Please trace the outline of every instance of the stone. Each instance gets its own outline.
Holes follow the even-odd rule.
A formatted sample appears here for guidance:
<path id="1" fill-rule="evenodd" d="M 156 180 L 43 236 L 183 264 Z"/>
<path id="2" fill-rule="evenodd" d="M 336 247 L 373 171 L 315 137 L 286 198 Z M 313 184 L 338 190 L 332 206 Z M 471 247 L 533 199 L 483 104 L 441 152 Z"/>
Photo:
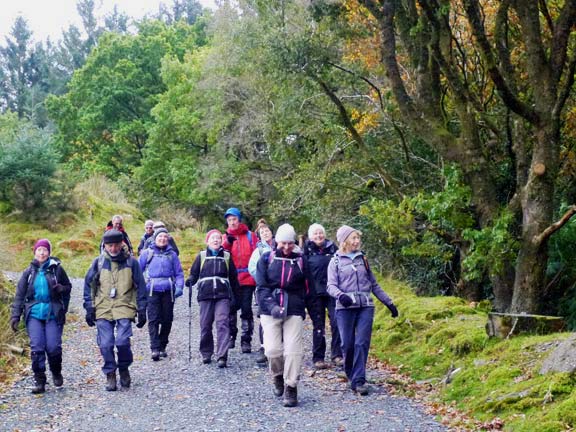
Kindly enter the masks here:
<path id="1" fill-rule="evenodd" d="M 562 331 L 566 329 L 566 323 L 562 317 L 540 315 L 524 314 L 500 313 L 493 312 L 488 314 L 488 321 L 486 325 L 486 332 L 491 337 L 508 338 L 515 335 L 522 334 L 548 334 Z"/>
<path id="2" fill-rule="evenodd" d="M 567 372 L 571 373 L 576 371 L 576 335 L 572 335 L 567 339 L 561 342 L 556 349 L 552 351 L 550 355 L 544 361 L 540 370 L 540 374 L 542 375 L 553 372 Z"/>

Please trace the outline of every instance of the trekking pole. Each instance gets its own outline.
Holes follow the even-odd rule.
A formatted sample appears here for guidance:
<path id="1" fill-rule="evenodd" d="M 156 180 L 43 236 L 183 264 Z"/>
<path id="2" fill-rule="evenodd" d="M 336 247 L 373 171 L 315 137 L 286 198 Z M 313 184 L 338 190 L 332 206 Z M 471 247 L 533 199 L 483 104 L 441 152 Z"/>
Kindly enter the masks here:
<path id="1" fill-rule="evenodd" d="M 188 358 L 189 364 L 191 361 L 191 333 L 192 315 L 191 311 L 192 299 L 192 287 L 189 287 L 189 300 L 188 329 L 189 336 L 188 339 L 189 344 L 188 345 L 188 354 L 189 354 Z"/>

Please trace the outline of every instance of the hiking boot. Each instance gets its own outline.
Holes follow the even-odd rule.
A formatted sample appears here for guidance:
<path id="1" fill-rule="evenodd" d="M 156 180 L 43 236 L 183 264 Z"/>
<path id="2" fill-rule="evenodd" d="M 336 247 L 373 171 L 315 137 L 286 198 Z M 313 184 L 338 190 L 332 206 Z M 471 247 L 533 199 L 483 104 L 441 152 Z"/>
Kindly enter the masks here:
<path id="1" fill-rule="evenodd" d="M 151 357 L 153 361 L 159 361 L 160 359 L 160 352 L 156 351 L 152 351 Z"/>
<path id="2" fill-rule="evenodd" d="M 202 363 L 205 364 L 210 364 L 211 362 L 211 357 L 205 357 L 202 359 Z"/>
<path id="3" fill-rule="evenodd" d="M 120 385 L 125 388 L 129 388 L 131 384 L 131 377 L 128 369 L 120 369 L 119 373 L 120 377 Z"/>
<path id="4" fill-rule="evenodd" d="M 165 350 L 161 350 L 159 353 L 160 357 L 165 358 L 168 356 L 167 352 Z"/>
<path id="5" fill-rule="evenodd" d="M 314 364 L 315 369 L 319 370 L 326 369 L 327 369 L 328 365 L 323 361 L 321 360 L 319 361 L 315 361 Z"/>
<path id="6" fill-rule="evenodd" d="M 235 337 L 231 336 L 230 339 L 229 343 L 229 347 L 227 348 L 231 349 L 234 349 L 235 347 Z"/>
<path id="7" fill-rule="evenodd" d="M 339 357 L 335 357 L 332 361 L 334 365 L 339 367 L 343 366 L 344 362 L 342 357 L 338 356 Z"/>
<path id="8" fill-rule="evenodd" d="M 115 371 L 106 374 L 107 382 L 106 387 L 106 391 L 116 391 L 117 389 L 116 372 L 115 374 Z"/>
<path id="9" fill-rule="evenodd" d="M 286 386 L 285 389 L 284 394 L 284 398 L 283 403 L 284 407 L 294 407 L 298 404 L 297 395 L 297 387 Z"/>
<path id="10" fill-rule="evenodd" d="M 47 381 L 46 376 L 44 372 L 34 373 L 35 386 L 31 391 L 32 394 L 41 394 L 45 392 L 45 388 L 46 382 Z"/>
<path id="11" fill-rule="evenodd" d="M 369 388 L 367 384 L 363 384 L 356 386 L 356 388 L 352 390 L 360 395 L 365 396 L 369 394 Z"/>
<path id="12" fill-rule="evenodd" d="M 273 392 L 275 396 L 279 397 L 283 395 L 284 391 L 284 380 L 282 375 L 278 375 L 274 377 L 274 387 Z"/>
<path id="13" fill-rule="evenodd" d="M 251 346 L 249 343 L 243 342 L 241 344 L 241 349 L 242 353 L 246 354 L 251 353 Z"/>
<path id="14" fill-rule="evenodd" d="M 61 387 L 63 384 L 63 377 L 61 373 L 57 373 L 53 372 L 52 375 L 53 383 L 55 387 Z"/>
<path id="15" fill-rule="evenodd" d="M 256 363 L 260 364 L 264 364 L 267 362 L 267 358 L 265 355 L 264 349 L 262 346 L 259 351 L 256 359 Z"/>
<path id="16" fill-rule="evenodd" d="M 224 358 L 220 358 L 219 360 L 218 358 L 217 364 L 218 368 L 226 368 L 227 366 L 227 360 Z"/>

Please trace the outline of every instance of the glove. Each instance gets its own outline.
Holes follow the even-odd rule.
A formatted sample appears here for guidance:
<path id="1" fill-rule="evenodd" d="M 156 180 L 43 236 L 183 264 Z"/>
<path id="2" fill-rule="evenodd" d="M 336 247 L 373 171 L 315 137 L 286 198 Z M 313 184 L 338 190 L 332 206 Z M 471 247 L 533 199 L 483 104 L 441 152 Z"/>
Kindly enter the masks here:
<path id="1" fill-rule="evenodd" d="M 338 299 L 340 303 L 344 308 L 348 308 L 349 307 L 354 303 L 352 298 L 349 295 L 345 294 L 341 294 Z"/>
<path id="2" fill-rule="evenodd" d="M 65 292 L 66 291 L 66 287 L 64 285 L 60 284 L 55 284 L 53 288 L 55 292 L 61 294 Z"/>
<path id="3" fill-rule="evenodd" d="M 145 325 L 147 321 L 146 316 L 146 312 L 144 311 L 138 311 L 137 318 L 137 322 L 136 326 L 137 328 L 141 328 Z"/>
<path id="4" fill-rule="evenodd" d="M 91 307 L 91 308 L 86 309 L 86 314 L 85 319 L 88 326 L 91 327 L 95 326 L 96 322 L 96 317 L 95 308 Z"/>
<path id="5" fill-rule="evenodd" d="M 233 236 L 228 234 L 226 237 L 227 237 L 227 241 L 231 246 L 233 242 L 236 241 L 236 237 Z"/>
<path id="6" fill-rule="evenodd" d="M 395 318 L 399 315 L 397 307 L 392 303 L 390 305 L 386 305 L 390 311 L 392 315 L 393 318 Z"/>
<path id="7" fill-rule="evenodd" d="M 176 287 L 175 290 L 174 297 L 177 298 L 183 295 L 183 287 Z"/>
<path id="8" fill-rule="evenodd" d="M 18 329 L 20 318 L 18 317 L 12 317 L 10 320 L 10 325 L 13 331 L 17 333 Z"/>
<path id="9" fill-rule="evenodd" d="M 277 305 L 275 305 L 271 310 L 271 315 L 273 318 L 280 319 L 284 317 L 283 310 L 284 309 Z"/>

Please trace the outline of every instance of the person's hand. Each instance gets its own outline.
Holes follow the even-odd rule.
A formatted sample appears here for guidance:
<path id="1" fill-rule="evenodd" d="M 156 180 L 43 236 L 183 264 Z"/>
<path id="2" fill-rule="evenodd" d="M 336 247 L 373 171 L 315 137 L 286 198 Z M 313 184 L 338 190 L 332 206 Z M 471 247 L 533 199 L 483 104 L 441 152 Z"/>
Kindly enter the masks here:
<path id="1" fill-rule="evenodd" d="M 392 315 L 393 319 L 394 318 L 398 317 L 399 313 L 397 307 L 392 303 L 388 304 L 390 305 L 386 305 L 390 311 Z"/>
<path id="2" fill-rule="evenodd" d="M 10 325 L 13 331 L 16 332 L 18 331 L 19 321 L 20 323 L 20 318 L 18 317 L 12 317 L 10 320 Z"/>
<path id="3" fill-rule="evenodd" d="M 271 310 L 271 316 L 274 318 L 279 319 L 283 318 L 284 314 L 283 315 L 284 310 L 283 308 L 277 305 L 275 305 Z"/>
<path id="4" fill-rule="evenodd" d="M 138 311 L 137 318 L 137 322 L 136 327 L 138 328 L 143 328 L 147 321 L 146 316 L 146 312 L 144 311 Z"/>
<path id="5" fill-rule="evenodd" d="M 183 287 L 176 287 L 175 290 L 174 297 L 177 298 L 183 295 Z"/>
<path id="6" fill-rule="evenodd" d="M 238 240 L 233 236 L 228 234 L 227 236 L 226 234 L 227 242 L 231 245 L 232 245 L 234 241 Z"/>
<path id="7" fill-rule="evenodd" d="M 96 322 L 96 315 L 95 308 L 91 307 L 91 308 L 86 309 L 86 312 L 85 319 L 88 326 L 91 327 L 95 326 Z"/>
<path id="8" fill-rule="evenodd" d="M 57 283 L 59 284 L 55 284 L 53 288 L 55 292 L 61 294 L 65 292 L 66 291 L 66 287 L 64 285 Z"/>
<path id="9" fill-rule="evenodd" d="M 349 295 L 345 294 L 341 294 L 338 299 L 340 303 L 344 308 L 348 308 L 349 307 L 354 303 L 352 298 Z"/>

